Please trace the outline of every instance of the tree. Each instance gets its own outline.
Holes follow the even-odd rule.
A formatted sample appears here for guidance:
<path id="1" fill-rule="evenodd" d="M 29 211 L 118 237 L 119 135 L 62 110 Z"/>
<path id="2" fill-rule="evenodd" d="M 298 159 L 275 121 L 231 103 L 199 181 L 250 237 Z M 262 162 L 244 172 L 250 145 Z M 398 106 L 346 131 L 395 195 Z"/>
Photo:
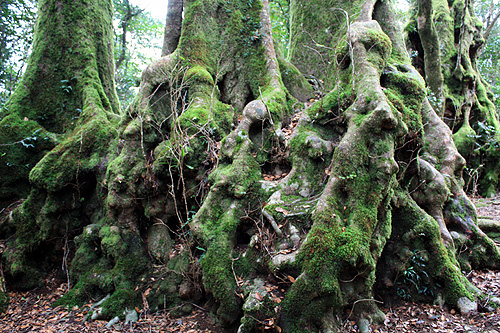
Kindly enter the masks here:
<path id="1" fill-rule="evenodd" d="M 33 47 L 26 71 L 20 83 L 0 113 L 0 171 L 2 175 L 0 186 L 0 200 L 2 213 L 10 213 L 10 208 L 24 201 L 23 208 L 12 214 L 12 223 L 2 220 L 2 229 L 9 237 L 15 228 L 15 237 L 10 244 L 12 250 L 2 256 L 10 264 L 9 275 L 23 274 L 25 280 L 19 281 L 22 286 L 31 288 L 41 282 L 41 272 L 34 268 L 38 260 L 48 263 L 53 259 L 47 253 L 60 251 L 69 239 L 61 240 L 61 234 L 71 238 L 86 224 L 86 220 L 66 215 L 62 220 L 45 218 L 61 209 L 79 206 L 86 187 L 95 188 L 95 184 L 72 183 L 82 175 L 93 172 L 104 157 L 110 140 L 117 135 L 116 125 L 119 120 L 119 109 L 113 80 L 114 72 L 112 38 L 112 5 L 106 1 L 64 3 L 53 1 L 39 1 L 37 24 Z M 30 191 L 30 186 L 32 192 L 26 201 L 22 200 Z M 76 191 L 65 191 L 73 187 Z M 44 212 L 37 216 L 40 209 Z M 39 253 L 39 258 L 32 253 Z"/>
<path id="2" fill-rule="evenodd" d="M 475 208 L 463 191 L 462 172 L 466 162 L 456 149 L 482 142 L 478 135 L 463 134 L 467 123 L 472 130 L 482 122 L 494 127 L 499 122 L 474 63 L 482 34 L 468 2 L 454 1 L 449 8 L 438 1 L 418 1 L 413 24 L 407 27 L 413 63 L 388 1 L 328 1 L 296 0 L 290 2 L 290 62 L 275 53 L 268 0 L 185 0 L 181 35 L 176 50 L 150 65 L 144 72 L 138 95 L 119 123 L 106 122 L 107 133 L 97 137 L 111 144 L 97 145 L 81 139 L 101 124 L 95 119 L 106 112 L 104 106 L 80 123 L 30 173 L 31 194 L 2 226 L 2 234 L 9 237 L 4 254 L 8 276 L 15 276 L 25 287 L 33 285 L 40 272 L 50 266 L 50 261 L 31 260 L 42 253 L 66 260 L 72 257 L 69 279 L 70 291 L 57 303 L 70 305 L 110 294 L 102 304 L 102 317 L 122 316 L 123 310 L 141 304 L 150 309 L 170 307 L 188 300 L 212 299 L 212 308 L 226 325 L 239 325 L 242 332 L 253 331 L 262 325 L 278 325 L 288 332 L 338 330 L 344 310 L 349 308 L 361 331 L 368 331 L 370 322 L 384 318 L 376 303 L 397 295 L 424 301 L 441 300 L 465 313 L 481 303 L 485 307 L 496 305 L 471 285 L 462 272 L 475 268 L 500 268 L 500 253 L 494 243 L 477 226 Z M 496 184 L 495 133 L 481 153 L 492 190 Z M 320 99 L 305 110 L 301 105 L 315 94 L 302 74 L 315 84 Z M 285 299 L 279 304 L 272 292 L 278 278 Z M 454 133 L 440 117 L 452 114 Z M 92 3 L 107 8 L 107 1 Z M 89 25 L 86 35 L 96 27 Z"/>
<path id="3" fill-rule="evenodd" d="M 166 21 L 164 35 L 164 41 L 162 51 L 162 56 L 168 55 L 175 51 L 177 47 L 179 41 L 182 25 L 183 0 L 172 0 L 168 2 L 168 8 Z"/>

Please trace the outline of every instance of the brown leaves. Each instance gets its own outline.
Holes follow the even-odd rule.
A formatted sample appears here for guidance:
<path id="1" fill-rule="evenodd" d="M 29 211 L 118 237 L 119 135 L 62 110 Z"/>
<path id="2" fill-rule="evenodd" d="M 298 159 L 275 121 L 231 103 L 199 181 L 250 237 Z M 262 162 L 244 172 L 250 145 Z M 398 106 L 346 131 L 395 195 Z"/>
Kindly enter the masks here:
<path id="1" fill-rule="evenodd" d="M 11 303 L 9 308 L 5 314 L 0 315 L 0 332 L 45 332 L 49 333 L 62 332 L 102 332 L 106 333 L 127 332 L 223 332 L 222 328 L 213 322 L 208 312 L 197 308 L 190 314 L 181 318 L 174 318 L 166 311 L 150 314 L 146 307 L 135 309 L 140 315 L 140 320 L 134 324 L 125 326 L 122 322 L 107 329 L 107 322 L 103 321 L 85 322 L 84 319 L 88 312 L 91 304 L 87 304 L 79 308 L 67 309 L 63 307 L 52 308 L 51 303 L 59 298 L 66 290 L 66 286 L 55 287 L 48 293 L 10 293 Z M 386 316 L 384 324 L 372 326 L 372 332 L 384 333 L 395 332 L 449 332 L 453 333 L 480 332 L 500 333 L 500 309 L 489 313 L 479 313 L 466 317 L 461 315 L 454 309 L 442 309 L 436 306 L 422 304 L 406 303 L 399 306 L 382 309 Z M 260 320 L 262 330 L 280 332 L 279 311 L 287 288 L 297 280 L 291 275 L 280 275 L 277 282 L 266 281 L 264 287 L 276 309 L 276 314 Z M 500 282 L 500 272 L 487 271 L 478 273 L 474 271 L 468 277 L 484 291 L 488 290 L 493 291 L 499 290 Z M 351 318 L 345 322 L 342 332 L 356 332 L 356 324 Z M 147 295 L 151 290 L 146 289 L 142 294 Z M 256 296 L 257 299 L 264 298 L 261 293 Z M 238 277 L 238 285 L 243 280 Z"/>
<path id="2" fill-rule="evenodd" d="M 426 304 L 421 304 L 407 303 L 404 305 L 388 309 L 382 309 L 386 314 L 386 318 L 383 325 L 374 326 L 373 332 L 383 333 L 396 332 L 449 332 L 453 333 L 472 332 L 500 332 L 500 324 L 497 319 L 500 318 L 500 312 L 489 314 L 480 314 L 470 317 L 464 317 L 454 311 L 450 311 L 434 306 Z M 345 331 L 354 332 L 355 322 L 349 323 L 350 329 Z"/>
<path id="3" fill-rule="evenodd" d="M 263 174 L 263 179 L 266 181 L 277 181 L 282 179 L 288 175 L 288 173 L 284 172 L 286 173 L 274 174 L 276 175 L 270 174 Z"/>
<path id="4" fill-rule="evenodd" d="M 100 332 L 107 333 L 130 332 L 197 332 L 221 332 L 223 328 L 213 323 L 208 313 L 197 308 L 191 314 L 180 319 L 171 317 L 168 312 L 159 312 L 152 315 L 137 307 L 135 309 L 140 315 L 139 322 L 127 325 L 122 322 L 108 328 L 106 321 L 99 321 L 87 322 L 85 319 L 91 304 L 87 304 L 79 308 L 75 307 L 68 309 L 60 306 L 55 308 L 51 306 L 52 302 L 61 297 L 62 291 L 67 288 L 62 287 L 53 290 L 49 293 L 38 293 L 34 292 L 24 293 L 10 293 L 10 305 L 6 313 L 0 315 L 0 332 L 38 332 L 45 333 L 68 332 Z M 143 295 L 151 291 L 146 290 Z"/>
<path id="5" fill-rule="evenodd" d="M 275 210 L 277 212 L 283 213 L 285 216 L 290 214 L 289 211 L 288 211 L 285 209 L 281 207 L 276 207 Z"/>

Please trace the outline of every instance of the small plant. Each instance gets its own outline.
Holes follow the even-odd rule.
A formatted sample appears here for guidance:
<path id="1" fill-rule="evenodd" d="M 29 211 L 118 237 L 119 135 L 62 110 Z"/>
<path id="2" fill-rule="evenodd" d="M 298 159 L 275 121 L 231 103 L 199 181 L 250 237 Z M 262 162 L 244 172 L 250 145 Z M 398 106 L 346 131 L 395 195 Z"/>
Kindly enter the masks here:
<path id="1" fill-rule="evenodd" d="M 475 135 L 468 135 L 475 139 L 475 147 L 474 152 L 478 153 L 482 150 L 487 150 L 491 148 L 497 150 L 500 148 L 499 143 L 496 138 L 496 134 L 495 127 L 490 125 L 486 122 L 477 121 L 478 128 Z"/>
<path id="2" fill-rule="evenodd" d="M 42 129 L 37 129 L 37 130 L 33 132 L 31 136 L 15 142 L 9 143 L 0 144 L 0 146 L 9 146 L 17 144 L 22 144 L 24 147 L 29 148 L 33 148 L 35 147 L 33 143 L 33 142 L 38 140 L 37 133 Z M 11 125 L 5 125 L 6 127 Z"/>
<path id="3" fill-rule="evenodd" d="M 69 80 L 62 80 L 60 81 L 61 85 L 61 90 L 68 95 L 72 93 L 73 90 L 72 83 L 76 81 L 76 77 L 74 77 Z"/>
<path id="4" fill-rule="evenodd" d="M 408 262 L 408 266 L 396 280 L 397 287 L 396 294 L 401 298 L 408 301 L 412 296 L 419 295 L 425 297 L 434 297 L 436 289 L 440 287 L 440 285 L 433 282 L 426 270 L 427 268 L 427 258 L 423 255 L 421 251 L 414 250 L 413 253 Z"/>

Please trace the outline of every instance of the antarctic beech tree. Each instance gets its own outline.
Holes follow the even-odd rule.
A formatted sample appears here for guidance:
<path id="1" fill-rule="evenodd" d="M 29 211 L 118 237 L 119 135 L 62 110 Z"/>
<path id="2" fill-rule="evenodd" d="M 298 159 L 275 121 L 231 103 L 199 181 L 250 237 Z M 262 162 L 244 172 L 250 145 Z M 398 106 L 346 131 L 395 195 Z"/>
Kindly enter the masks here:
<path id="1" fill-rule="evenodd" d="M 418 1 L 413 13 L 413 19 L 407 26 L 407 43 L 412 59 L 412 63 L 425 79 L 428 87 L 427 94 L 429 100 L 436 112 L 452 130 L 454 140 L 459 153 L 468 161 L 465 175 L 469 191 L 475 191 L 488 196 L 496 193 L 499 171 L 498 159 L 500 155 L 499 134 L 500 126 L 494 105 L 492 105 L 493 96 L 478 71 L 477 58 L 485 42 L 480 21 L 474 16 L 473 1 L 460 1 L 444 2 L 428 1 Z"/>
<path id="2" fill-rule="evenodd" d="M 26 71 L 18 88 L 0 112 L 0 202 L 2 238 L 1 253 L 7 247 L 2 259 L 6 262 L 11 281 L 25 288 L 32 288 L 41 283 L 43 277 L 35 263 L 46 263 L 53 262 L 52 252 L 69 251 L 67 246 L 89 221 L 81 209 L 96 196 L 96 177 L 104 177 L 106 156 L 109 144 L 118 135 L 119 107 L 114 85 L 112 5 L 109 1 L 64 2 L 47 0 L 38 2 L 37 22 L 33 48 Z M 13 213 L 12 208 L 19 205 L 28 196 L 27 201 Z M 3 241 L 9 238 L 8 245 Z"/>
<path id="3" fill-rule="evenodd" d="M 454 1 L 445 17 L 436 14 L 442 5 L 440 1 L 420 1 L 415 11 L 416 28 L 408 27 L 409 53 L 388 1 L 336 1 L 296 0 L 290 2 L 291 45 L 289 61 L 276 54 L 273 45 L 268 0 L 185 0 L 181 32 L 176 49 L 149 66 L 143 73 L 139 94 L 117 124 L 107 121 L 108 144 L 102 147 L 81 138 L 103 126 L 93 118 L 106 113 L 105 105 L 88 104 L 95 111 L 65 135 L 66 139 L 43 157 L 30 174 L 31 193 L 21 206 L 17 207 L 1 227 L 7 245 L 3 255 L 8 279 L 29 288 L 53 262 L 69 263 L 69 292 L 57 303 L 71 305 L 85 302 L 90 297 L 105 299 L 95 317 L 123 316 L 123 309 L 144 305 L 145 309 L 176 308 L 179 312 L 191 310 L 190 302 L 205 302 L 225 325 L 250 333 L 266 325 L 288 332 L 339 331 L 347 308 L 361 331 L 369 331 L 369 325 L 384 318 L 376 303 L 395 301 L 398 297 L 441 302 L 465 312 L 497 306 L 497 299 L 484 297 L 462 274 L 473 268 L 500 268 L 500 254 L 494 243 L 478 228 L 476 210 L 464 192 L 462 175 L 466 162 L 453 141 L 460 136 L 443 121 L 449 112 L 472 128 L 497 122 L 486 92 L 479 90 L 481 79 L 474 66 L 473 40 L 480 42 L 480 31 L 467 2 Z M 460 58 L 462 76 L 446 72 L 451 53 Z M 495 162 L 493 145 L 473 156 Z M 440 20 L 459 43 L 443 40 Z M 441 76 L 433 70 L 432 56 L 441 61 Z M 478 134 L 460 137 L 468 142 L 482 142 Z M 450 110 L 450 100 L 472 103 L 469 109 L 460 103 Z M 494 189 L 496 169 L 489 169 Z"/>

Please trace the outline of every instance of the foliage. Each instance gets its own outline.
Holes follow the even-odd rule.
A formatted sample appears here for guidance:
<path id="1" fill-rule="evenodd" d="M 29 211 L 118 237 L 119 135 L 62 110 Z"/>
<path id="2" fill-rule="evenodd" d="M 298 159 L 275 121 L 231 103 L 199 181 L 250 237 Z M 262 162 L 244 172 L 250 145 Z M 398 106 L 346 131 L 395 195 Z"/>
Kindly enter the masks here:
<path id="1" fill-rule="evenodd" d="M 420 251 L 414 250 L 407 264 L 408 266 L 406 269 L 402 271 L 400 276 L 396 280 L 397 287 L 396 294 L 404 300 L 410 300 L 414 296 L 424 296 L 434 297 L 436 290 L 441 287 L 438 283 L 432 283 L 428 271 L 427 273 L 428 259 Z"/>
<path id="2" fill-rule="evenodd" d="M 271 0 L 270 3 L 270 11 L 272 27 L 273 37 L 276 46 L 281 54 L 286 58 L 288 54 L 290 35 L 290 29 L 289 20 L 290 16 L 289 9 L 289 4 L 290 0 Z"/>
<path id="3" fill-rule="evenodd" d="M 0 105 L 4 104 L 13 91 L 23 72 L 27 59 L 33 36 L 33 30 L 35 22 L 36 10 L 36 0 L 6 0 L 0 2 Z"/>
<path id="4" fill-rule="evenodd" d="M 132 102 L 141 78 L 141 71 L 156 58 L 159 58 L 161 54 L 161 41 L 164 23 L 157 19 L 153 18 L 150 12 L 145 11 L 138 6 L 129 4 L 129 0 L 114 0 L 114 23 L 115 37 L 114 41 L 115 53 L 115 62 L 117 65 L 115 78 L 117 93 L 123 108 Z M 123 37 L 125 30 L 125 49 L 123 49 Z"/>
<path id="5" fill-rule="evenodd" d="M 484 79 L 488 82 L 495 97 L 495 104 L 498 112 L 500 105 L 500 74 L 498 70 L 500 63 L 500 25 L 498 21 L 491 29 L 491 31 L 487 41 L 478 60 L 478 67 Z M 492 14 L 494 15 L 500 11 L 497 0 L 482 0 L 475 3 L 476 14 L 485 25 L 491 18 Z M 496 9 L 491 7 L 496 5 Z"/>

